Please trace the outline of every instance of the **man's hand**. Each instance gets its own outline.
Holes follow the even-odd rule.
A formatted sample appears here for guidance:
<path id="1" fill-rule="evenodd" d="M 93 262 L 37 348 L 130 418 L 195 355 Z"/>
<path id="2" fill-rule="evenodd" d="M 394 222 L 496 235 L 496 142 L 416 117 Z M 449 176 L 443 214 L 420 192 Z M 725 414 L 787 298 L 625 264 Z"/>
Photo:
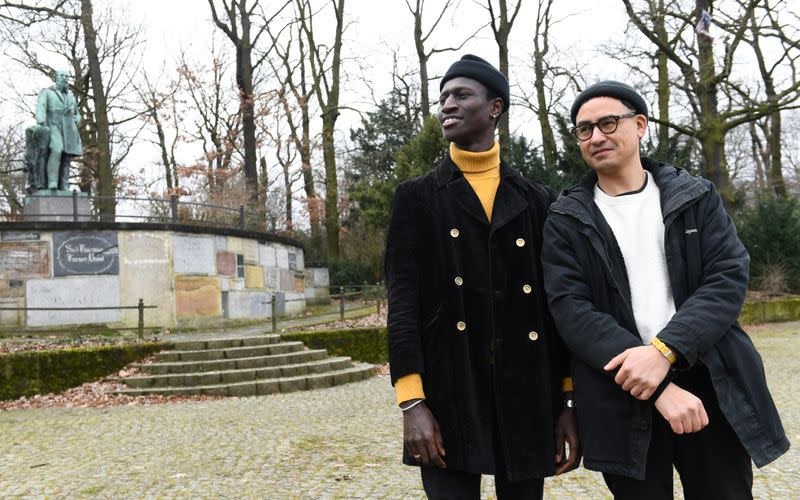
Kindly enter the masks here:
<path id="1" fill-rule="evenodd" d="M 701 400 L 689 392 L 670 382 L 655 403 L 655 407 L 670 425 L 674 433 L 679 434 L 697 432 L 704 428 L 710 422 Z"/>
<path id="2" fill-rule="evenodd" d="M 556 453 L 555 460 L 557 467 L 555 473 L 558 475 L 573 470 L 578 467 L 582 456 L 577 428 L 575 410 L 571 408 L 564 408 L 556 421 L 555 432 Z M 569 447 L 569 452 L 568 457 L 564 445 L 566 441 Z"/>
<path id="3" fill-rule="evenodd" d="M 637 399 L 647 400 L 663 380 L 669 371 L 670 363 L 656 347 L 651 345 L 627 349 L 615 357 L 603 368 L 608 372 L 620 367 L 615 377 L 615 382 Z"/>
<path id="4" fill-rule="evenodd" d="M 441 468 L 446 468 L 446 464 L 443 459 L 445 452 L 439 426 L 431 412 L 423 402 L 403 412 L 404 444 L 416 461 L 423 465 L 434 465 Z M 405 407 L 415 400 L 402 403 Z"/>

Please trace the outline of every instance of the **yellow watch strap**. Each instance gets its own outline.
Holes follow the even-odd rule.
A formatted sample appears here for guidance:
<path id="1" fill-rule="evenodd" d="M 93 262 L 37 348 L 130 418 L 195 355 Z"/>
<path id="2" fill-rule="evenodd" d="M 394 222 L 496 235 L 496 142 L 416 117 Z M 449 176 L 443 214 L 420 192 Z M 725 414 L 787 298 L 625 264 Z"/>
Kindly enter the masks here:
<path id="1" fill-rule="evenodd" d="M 656 337 L 652 337 L 651 344 L 659 350 L 665 358 L 667 358 L 670 364 L 674 364 L 677 360 L 676 356 L 673 352 L 666 344 Z"/>

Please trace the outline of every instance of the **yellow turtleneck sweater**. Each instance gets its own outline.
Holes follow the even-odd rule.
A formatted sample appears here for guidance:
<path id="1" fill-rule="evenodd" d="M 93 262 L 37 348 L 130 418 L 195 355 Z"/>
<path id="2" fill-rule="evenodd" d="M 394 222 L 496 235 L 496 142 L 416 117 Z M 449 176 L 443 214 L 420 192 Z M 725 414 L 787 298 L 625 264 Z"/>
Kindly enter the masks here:
<path id="1" fill-rule="evenodd" d="M 500 180 L 500 154 L 499 145 L 496 141 L 490 150 L 482 152 L 471 152 L 460 149 L 454 143 L 450 143 L 450 157 L 461 171 L 478 197 L 485 211 L 488 220 L 491 221 L 492 211 L 495 197 Z M 395 382 L 396 400 L 398 404 L 414 399 L 425 399 L 420 373 L 413 373 L 400 378 Z M 571 379 L 564 379 L 564 392 L 572 391 Z"/>
<path id="2" fill-rule="evenodd" d="M 454 143 L 450 143 L 450 155 L 453 161 L 461 171 L 477 195 L 487 215 L 487 219 L 491 221 L 493 205 L 496 193 L 500 180 L 500 153 L 499 145 L 496 141 L 490 150 L 481 152 L 471 152 L 460 149 Z"/>

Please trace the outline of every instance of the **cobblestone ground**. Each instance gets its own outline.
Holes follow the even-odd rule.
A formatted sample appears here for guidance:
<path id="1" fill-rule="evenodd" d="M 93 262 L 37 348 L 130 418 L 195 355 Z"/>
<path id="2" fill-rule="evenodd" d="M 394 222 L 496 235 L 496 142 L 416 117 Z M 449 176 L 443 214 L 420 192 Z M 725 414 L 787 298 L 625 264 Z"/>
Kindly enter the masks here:
<path id="1" fill-rule="evenodd" d="M 262 397 L 140 407 L 116 407 L 105 409 L 55 409 L 0 412 L 0 497 L 182 498 L 417 498 L 423 496 L 416 469 L 400 466 L 401 418 L 394 406 L 388 377 L 380 376 L 367 381 L 319 391 Z M 794 384 L 800 375 L 796 352 L 800 352 L 800 323 L 749 328 L 766 362 L 771 388 L 794 448 L 777 462 L 755 472 L 755 498 L 800 498 L 800 404 Z M 600 475 L 582 470 L 546 482 L 546 498 L 609 498 Z M 483 497 L 493 497 L 493 481 L 488 477 L 483 483 Z"/>

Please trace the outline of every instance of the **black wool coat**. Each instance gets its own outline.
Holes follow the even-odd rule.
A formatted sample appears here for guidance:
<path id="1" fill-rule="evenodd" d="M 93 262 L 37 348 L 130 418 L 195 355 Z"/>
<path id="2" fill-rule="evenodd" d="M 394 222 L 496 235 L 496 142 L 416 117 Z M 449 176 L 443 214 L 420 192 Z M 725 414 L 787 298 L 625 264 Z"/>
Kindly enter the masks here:
<path id="1" fill-rule="evenodd" d="M 684 169 L 643 159 L 643 165 L 651 172 L 659 188 L 665 228 L 665 253 L 676 313 L 657 336 L 680 354 L 676 370 L 687 370 L 700 361 L 708 368 L 721 410 L 757 466 L 763 466 L 784 453 L 789 447 L 778 413 L 767 387 L 762 360 L 748 335 L 736 323 L 747 289 L 749 257 L 711 182 L 689 175 Z M 573 354 L 573 373 L 577 414 L 586 468 L 643 479 L 653 419 L 659 416 L 652 401 L 639 401 L 620 388 L 602 366 L 625 349 L 642 345 L 634 319 L 625 264 L 614 235 L 592 198 L 597 176 L 592 171 L 578 186 L 564 192 L 551 207 L 544 233 L 543 263 L 551 308 L 562 337 Z"/>
<path id="2" fill-rule="evenodd" d="M 388 292 L 388 328 L 391 381 L 412 373 L 421 373 L 427 404 L 440 425 L 448 469 L 493 475 L 495 468 L 493 429 L 497 427 L 509 477 L 514 480 L 551 475 L 554 471 L 554 421 L 562 407 L 561 379 L 568 370 L 565 347 L 555 331 L 544 292 L 540 256 L 544 219 L 554 195 L 547 188 L 527 180 L 503 162 L 490 225 L 476 193 L 449 157 L 438 168 L 424 176 L 405 181 L 396 189 L 387 241 L 385 264 Z M 405 449 L 404 463 L 415 465 Z"/>

